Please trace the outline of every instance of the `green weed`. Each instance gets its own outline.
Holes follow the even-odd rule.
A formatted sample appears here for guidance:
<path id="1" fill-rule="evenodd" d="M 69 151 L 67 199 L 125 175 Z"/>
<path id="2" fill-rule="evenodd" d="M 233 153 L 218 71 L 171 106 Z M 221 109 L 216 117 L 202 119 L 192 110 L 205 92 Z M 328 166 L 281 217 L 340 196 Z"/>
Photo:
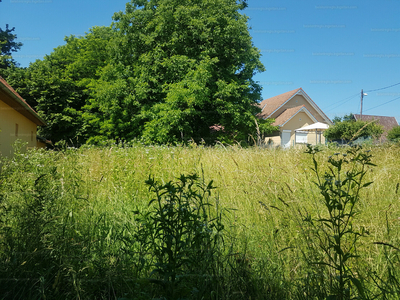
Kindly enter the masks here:
<path id="1" fill-rule="evenodd" d="M 355 260 L 358 256 L 358 240 L 366 234 L 364 227 L 359 230 L 354 227 L 356 219 L 361 189 L 368 187 L 372 182 L 365 183 L 364 177 L 367 173 L 367 166 L 375 166 L 371 161 L 372 156 L 369 151 L 363 152 L 360 146 L 348 148 L 344 154 L 336 153 L 328 158 L 329 167 L 322 176 L 316 157 L 318 149 L 309 145 L 306 153 L 312 154 L 315 175 L 317 179 L 316 184 L 323 199 L 325 211 L 314 217 L 308 213 L 304 216 L 304 220 L 309 226 L 307 239 L 314 241 L 314 243 L 310 243 L 311 247 L 318 247 L 313 249 L 312 258 L 307 262 L 311 265 L 317 265 L 322 280 L 326 282 L 327 299 L 350 299 L 356 297 L 366 298 L 361 278 L 357 274 Z"/>
<path id="2" fill-rule="evenodd" d="M 164 298 L 169 299 L 178 299 L 183 297 L 188 298 L 191 294 L 197 298 L 203 298 L 199 293 L 208 290 L 209 294 L 214 288 L 212 284 L 216 277 L 221 253 L 224 252 L 222 215 L 217 204 L 213 205 L 210 200 L 211 191 L 214 187 L 211 180 L 207 185 L 202 182 L 198 175 L 181 175 L 176 183 L 171 181 L 165 184 L 158 183 L 152 176 L 145 182 L 156 197 L 149 202 L 150 211 L 146 213 L 140 213 L 135 237 L 142 252 L 141 259 L 150 260 L 151 276 L 150 282 L 155 283 L 162 287 Z"/>
<path id="3" fill-rule="evenodd" d="M 146 146 L 136 143 L 120 145 L 113 143 L 103 147 L 86 146 L 79 149 L 65 147 L 60 151 L 30 151 L 2 161 L 0 176 L 0 299 L 158 299 L 162 297 L 196 299 L 322 299 L 331 295 L 347 297 L 363 297 L 356 280 L 360 282 L 366 299 L 398 299 L 399 285 L 400 197 L 399 186 L 400 180 L 400 152 L 397 145 L 371 146 L 377 166 L 372 168 L 366 166 L 362 184 L 358 186 L 362 164 L 353 160 L 347 149 L 330 147 L 315 155 L 318 165 L 318 175 L 304 148 L 280 150 L 227 146 L 209 147 L 193 144 L 186 147 Z M 354 172 L 353 188 L 347 191 L 346 171 Z M 177 174 L 202 174 L 200 179 L 185 175 L 184 180 L 176 179 Z M 341 164 L 341 182 L 337 186 L 337 167 L 331 164 Z M 323 192 L 329 195 L 332 219 Z M 171 211 L 171 217 L 159 208 Z M 210 181 L 214 189 L 206 190 Z M 332 175 L 336 172 L 329 184 L 325 183 Z M 365 183 L 374 181 L 372 185 L 362 187 Z M 335 220 L 330 223 L 320 219 Z M 149 174 L 156 175 L 150 181 Z M 210 229 L 203 232 L 197 228 Z"/>

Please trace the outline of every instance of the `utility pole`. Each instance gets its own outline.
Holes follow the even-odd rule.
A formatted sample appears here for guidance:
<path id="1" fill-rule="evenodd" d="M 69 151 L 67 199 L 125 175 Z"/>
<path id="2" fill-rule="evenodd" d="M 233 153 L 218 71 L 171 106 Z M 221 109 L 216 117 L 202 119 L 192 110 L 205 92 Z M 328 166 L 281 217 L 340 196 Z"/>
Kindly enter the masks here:
<path id="1" fill-rule="evenodd" d="M 364 97 L 363 88 L 361 91 L 361 101 L 360 116 L 360 120 L 362 120 L 362 115 L 363 101 L 363 95 Z"/>
<path id="2" fill-rule="evenodd" d="M 361 91 L 361 101 L 360 116 L 360 120 L 362 120 L 362 116 L 363 102 L 363 97 L 368 95 L 368 94 L 363 92 L 363 88 Z"/>

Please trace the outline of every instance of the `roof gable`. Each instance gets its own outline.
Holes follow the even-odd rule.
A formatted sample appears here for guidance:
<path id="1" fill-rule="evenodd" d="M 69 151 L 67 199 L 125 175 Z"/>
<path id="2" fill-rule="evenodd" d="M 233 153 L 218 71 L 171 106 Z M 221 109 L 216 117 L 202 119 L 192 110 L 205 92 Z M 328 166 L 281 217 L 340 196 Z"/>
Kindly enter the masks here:
<path id="1" fill-rule="evenodd" d="M 263 100 L 259 105 L 262 110 L 258 116 L 265 119 L 269 118 L 286 104 L 293 98 L 298 95 L 302 96 L 306 101 L 323 119 L 327 124 L 332 125 L 332 122 L 315 103 L 304 91 L 302 88 L 299 88 L 271 98 Z"/>
<path id="2" fill-rule="evenodd" d="M 287 123 L 299 113 L 301 112 L 305 112 L 312 121 L 317 122 L 317 120 L 309 111 L 304 105 L 301 106 L 299 106 L 287 109 L 278 116 L 273 124 L 274 125 L 283 126 Z"/>
<path id="3" fill-rule="evenodd" d="M 0 76 L 0 90 L 4 91 L 9 97 L 6 99 L 0 99 L 5 103 L 16 110 L 27 118 L 33 122 L 38 125 L 46 125 L 45 122 L 29 105 L 7 82 Z"/>
<path id="4" fill-rule="evenodd" d="M 265 119 L 269 117 L 275 111 L 294 96 L 298 93 L 297 92 L 302 88 L 298 88 L 298 89 L 293 90 L 273 97 L 266 99 L 259 103 L 259 106 L 261 109 L 260 117 L 265 118 Z"/>

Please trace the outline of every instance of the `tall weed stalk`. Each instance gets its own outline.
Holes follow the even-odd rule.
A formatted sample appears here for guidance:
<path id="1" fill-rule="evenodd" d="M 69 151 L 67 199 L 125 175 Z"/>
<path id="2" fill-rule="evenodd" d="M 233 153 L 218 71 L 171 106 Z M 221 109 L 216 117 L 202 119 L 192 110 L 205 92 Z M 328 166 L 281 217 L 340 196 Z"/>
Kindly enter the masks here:
<path id="1" fill-rule="evenodd" d="M 328 167 L 326 171 L 321 171 L 315 155 L 319 152 L 318 148 L 310 145 L 305 153 L 312 155 L 314 168 L 312 169 L 316 176 L 316 184 L 322 197 L 324 211 L 319 215 L 314 217 L 310 214 L 305 215 L 303 221 L 308 225 L 309 240 L 313 240 L 314 252 L 319 253 L 307 262 L 312 266 L 316 266 L 321 270 L 320 275 L 322 280 L 317 285 L 327 285 L 326 298 L 338 300 L 360 298 L 367 298 L 362 282 L 363 278 L 356 272 L 357 248 L 360 240 L 366 233 L 363 227 L 358 231 L 354 225 L 358 213 L 357 208 L 360 201 L 360 191 L 373 183 L 364 181 L 369 166 L 375 166 L 371 161 L 372 155 L 358 146 L 350 148 L 343 154 L 336 153 L 328 158 Z"/>
<path id="2" fill-rule="evenodd" d="M 189 296 L 193 299 L 204 297 L 204 293 L 209 294 L 215 289 L 213 280 L 217 273 L 220 252 L 223 248 L 223 242 L 222 233 L 224 229 L 222 222 L 222 214 L 218 207 L 211 204 L 210 198 L 211 192 L 214 188 L 212 180 L 206 185 L 198 176 L 194 175 L 181 175 L 177 182 L 169 182 L 165 184 L 161 184 L 151 177 L 146 182 L 150 189 L 156 196 L 149 203 L 151 210 L 146 213 L 139 213 L 138 222 L 138 229 L 135 235 L 142 252 L 141 260 L 147 260 L 151 270 L 149 282 L 156 284 L 161 287 L 163 297 L 167 299 L 176 299 Z"/>

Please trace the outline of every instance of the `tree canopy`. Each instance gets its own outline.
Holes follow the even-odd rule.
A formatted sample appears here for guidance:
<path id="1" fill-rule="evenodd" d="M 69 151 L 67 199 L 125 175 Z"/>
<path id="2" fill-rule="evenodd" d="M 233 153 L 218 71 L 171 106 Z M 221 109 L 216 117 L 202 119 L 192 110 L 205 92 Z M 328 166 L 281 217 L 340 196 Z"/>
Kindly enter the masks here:
<path id="1" fill-rule="evenodd" d="M 260 52 L 253 46 L 247 25 L 247 18 L 238 11 L 245 6 L 245 2 L 238 3 L 234 0 L 191 0 L 187 1 L 175 0 L 159 0 L 143 1 L 135 0 L 127 4 L 126 11 L 114 14 L 114 27 L 117 33 L 111 47 L 111 62 L 101 70 L 101 78 L 93 86 L 94 96 L 91 105 L 101 112 L 101 133 L 107 138 L 111 137 L 130 138 L 140 136 L 146 141 L 160 143 L 178 142 L 184 139 L 192 139 L 196 140 L 213 138 L 210 127 L 218 124 L 222 129 L 215 134 L 242 138 L 255 129 L 254 116 L 259 110 L 255 105 L 260 98 L 261 87 L 252 79 L 254 73 L 265 70 L 259 59 Z"/>
<path id="2" fill-rule="evenodd" d="M 83 37 L 65 37 L 66 44 L 57 48 L 42 60 L 38 60 L 25 69 L 11 68 L 7 74 L 7 78 L 47 122 L 48 126 L 40 130 L 40 134 L 54 141 L 62 140 L 95 143 L 109 139 L 128 140 L 138 138 L 149 143 L 176 143 L 190 140 L 212 142 L 219 140 L 229 141 L 246 139 L 248 135 L 256 133 L 255 116 L 259 111 L 257 103 L 261 98 L 261 87 L 253 79 L 253 74 L 265 70 L 260 61 L 260 52 L 252 43 L 247 24 L 247 17 L 239 12 L 246 6 L 246 1 L 226 0 L 133 0 L 126 5 L 126 11 L 114 14 L 112 27 L 96 27 Z M 275 129 L 269 122 L 264 122 L 261 127 L 264 132 Z"/>
<path id="3" fill-rule="evenodd" d="M 15 39 L 17 38 L 16 34 L 11 33 L 15 30 L 15 27 L 14 27 L 10 29 L 8 24 L 6 24 L 6 26 L 5 30 L 4 30 L 0 28 L 0 69 L 4 69 L 10 67 L 10 66 L 15 64 L 15 62 L 12 57 L 12 52 L 15 52 L 19 50 L 23 44 L 20 42 L 16 42 Z"/>
<path id="4" fill-rule="evenodd" d="M 55 142 L 61 140 L 72 141 L 76 144 L 84 143 L 95 130 L 89 126 L 93 116 L 85 109 L 91 96 L 90 88 L 92 81 L 98 79 L 97 71 L 106 64 L 108 55 L 107 46 L 113 32 L 110 27 L 94 27 L 83 37 L 70 36 L 65 38 L 66 44 L 58 47 L 50 54 L 45 56 L 44 60 L 37 60 L 28 67 L 24 69 L 12 67 L 4 71 L 7 80 L 16 90 L 39 114 L 46 121 L 47 126 L 40 128 L 38 134 Z"/>
<path id="5" fill-rule="evenodd" d="M 335 124 L 343 121 L 344 122 L 350 121 L 349 122 L 355 121 L 354 116 L 351 112 L 350 114 L 346 115 L 342 116 L 344 117 L 339 117 L 337 116 L 333 118 L 333 123 Z"/>

